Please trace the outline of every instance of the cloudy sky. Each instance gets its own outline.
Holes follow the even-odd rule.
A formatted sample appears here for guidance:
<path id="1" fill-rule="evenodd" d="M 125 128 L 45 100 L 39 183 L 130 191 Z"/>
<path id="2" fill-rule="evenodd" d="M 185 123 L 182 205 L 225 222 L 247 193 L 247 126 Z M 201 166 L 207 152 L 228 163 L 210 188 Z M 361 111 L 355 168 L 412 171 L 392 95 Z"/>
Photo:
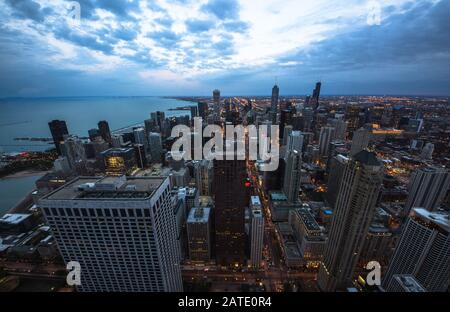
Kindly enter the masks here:
<path id="1" fill-rule="evenodd" d="M 450 0 L 381 0 L 377 1 L 355 0 L 151 0 L 79 0 L 80 20 L 76 19 L 76 7 L 64 0 L 0 0 L 0 96 L 152 95 L 209 95 L 214 88 L 218 88 L 226 95 L 264 95 L 269 93 L 275 81 L 279 83 L 281 95 L 310 94 L 316 80 L 322 80 L 324 94 L 379 94 L 450 95 Z"/>

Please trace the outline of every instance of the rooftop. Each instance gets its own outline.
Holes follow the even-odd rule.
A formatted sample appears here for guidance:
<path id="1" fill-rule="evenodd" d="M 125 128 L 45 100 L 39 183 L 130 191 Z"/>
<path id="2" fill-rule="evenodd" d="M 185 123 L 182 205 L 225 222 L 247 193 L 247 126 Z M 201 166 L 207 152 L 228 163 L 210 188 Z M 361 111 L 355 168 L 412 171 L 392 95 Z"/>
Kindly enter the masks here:
<path id="1" fill-rule="evenodd" d="M 167 178 L 161 177 L 123 177 L 78 177 L 70 182 L 47 195 L 42 199 L 47 200 L 59 200 L 92 199 L 107 199 L 111 200 L 130 199 L 148 199 L 153 193 L 163 182 Z"/>
<path id="2" fill-rule="evenodd" d="M 31 214 L 5 214 L 4 216 L 0 218 L 0 223 L 15 224 L 19 224 L 31 216 Z"/>
<path id="3" fill-rule="evenodd" d="M 355 155 L 354 156 L 354 160 L 355 160 L 363 164 L 370 166 L 381 166 L 381 163 L 374 152 L 370 152 L 366 150 L 363 150 Z"/>
<path id="4" fill-rule="evenodd" d="M 261 202 L 260 201 L 259 196 L 251 196 L 251 204 L 254 206 L 261 206 Z"/>
<path id="5" fill-rule="evenodd" d="M 397 275 L 397 274 L 392 277 L 405 289 L 406 292 L 425 292 L 424 288 L 420 285 L 420 284 L 413 276 L 409 275 Z"/>
<path id="6" fill-rule="evenodd" d="M 209 219 L 210 212 L 210 208 L 204 207 L 206 208 L 200 207 L 193 207 L 190 211 L 188 216 L 187 223 L 207 223 Z"/>
<path id="7" fill-rule="evenodd" d="M 423 208 L 414 208 L 413 211 L 413 216 L 419 217 L 425 220 L 434 224 L 440 228 L 448 233 L 450 232 L 450 213 L 446 212 L 431 212 Z"/>
<path id="8" fill-rule="evenodd" d="M 302 221 L 305 225 L 308 230 L 311 231 L 320 231 L 320 228 L 318 224 L 313 216 L 306 208 L 302 208 L 295 211 L 299 214 L 299 215 Z"/>

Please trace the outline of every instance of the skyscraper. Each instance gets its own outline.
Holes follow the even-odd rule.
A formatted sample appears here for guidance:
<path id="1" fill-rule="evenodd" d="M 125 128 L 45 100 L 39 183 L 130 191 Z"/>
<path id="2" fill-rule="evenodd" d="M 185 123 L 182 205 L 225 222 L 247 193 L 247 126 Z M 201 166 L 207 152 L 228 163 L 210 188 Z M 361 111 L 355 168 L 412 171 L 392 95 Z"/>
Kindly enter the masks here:
<path id="1" fill-rule="evenodd" d="M 81 264 L 81 285 L 76 287 L 80 291 L 136 291 L 143 292 L 182 291 L 181 269 L 179 264 L 180 250 L 176 235 L 177 230 L 170 192 L 171 186 L 168 178 L 127 178 L 123 177 L 106 177 L 78 178 L 42 198 L 38 205 L 42 210 L 46 220 L 51 229 L 65 263 L 76 261 Z"/>
<path id="2" fill-rule="evenodd" d="M 315 110 L 317 109 L 319 105 L 319 101 L 321 88 L 321 82 L 317 82 L 315 88 L 311 97 L 309 100 L 309 106 L 313 108 Z"/>
<path id="3" fill-rule="evenodd" d="M 428 291 L 434 292 L 439 291 L 447 291 L 450 284 L 450 218 L 449 213 L 436 213 L 430 212 L 422 208 L 414 208 L 411 213 L 406 224 L 387 271 L 382 282 L 382 286 L 388 290 L 392 288 L 395 282 L 394 276 L 398 274 L 410 274 Z"/>
<path id="4" fill-rule="evenodd" d="M 204 159 L 199 161 L 194 161 L 194 168 L 195 172 L 194 172 L 196 184 L 197 187 L 201 196 L 210 196 L 211 194 L 213 178 L 213 161 Z"/>
<path id="5" fill-rule="evenodd" d="M 360 152 L 368 147 L 371 138 L 371 134 L 369 130 L 365 128 L 361 128 L 354 132 L 352 140 L 350 155 L 353 156 Z"/>
<path id="6" fill-rule="evenodd" d="M 216 117 L 220 117 L 221 108 L 220 105 L 220 90 L 216 89 L 214 90 L 213 91 L 213 102 L 214 112 L 216 116 Z"/>
<path id="7" fill-rule="evenodd" d="M 204 120 L 206 120 L 208 116 L 208 103 L 206 102 L 198 102 L 197 106 L 198 110 L 198 115 Z"/>
<path id="8" fill-rule="evenodd" d="M 163 153 L 162 143 L 161 134 L 159 133 L 151 132 L 153 133 L 149 133 L 149 138 L 148 136 L 150 153 L 151 153 L 152 162 L 159 163 L 161 162 L 162 153 Z"/>
<path id="9" fill-rule="evenodd" d="M 134 143 L 138 144 L 142 144 L 147 149 L 149 145 L 148 141 L 147 140 L 147 136 L 145 132 L 145 128 L 143 127 L 136 127 L 138 128 L 133 128 L 134 142 Z"/>
<path id="10" fill-rule="evenodd" d="M 189 247 L 189 259 L 192 261 L 197 261 L 206 262 L 211 259 L 211 231 L 210 208 L 194 207 L 190 210 L 187 222 L 188 243 Z"/>
<path id="11" fill-rule="evenodd" d="M 214 187 L 215 211 L 215 227 L 216 233 L 215 237 L 216 249 L 216 255 L 218 264 L 226 266 L 238 266 L 243 264 L 245 259 L 245 208 L 248 204 L 247 196 L 247 192 L 245 184 L 246 180 L 246 160 L 219 160 L 215 159 L 213 164 L 214 168 Z"/>
<path id="12" fill-rule="evenodd" d="M 109 144 L 112 144 L 111 134 L 108 122 L 103 120 L 98 122 L 98 126 L 99 132 L 104 141 L 105 141 Z"/>
<path id="13" fill-rule="evenodd" d="M 272 89 L 271 104 L 271 110 L 272 120 L 272 124 L 276 124 L 276 121 L 278 109 L 279 91 L 279 87 L 276 85 L 274 85 Z"/>
<path id="14" fill-rule="evenodd" d="M 370 225 L 381 186 L 383 174 L 383 166 L 374 153 L 369 152 L 364 150 L 355 155 L 346 165 L 344 171 L 335 208 L 331 226 L 329 233 L 329 238 L 325 249 L 324 260 L 320 268 L 318 278 L 318 284 L 321 290 L 326 291 L 334 291 L 340 289 L 344 289 L 351 284 L 356 264 Z"/>
<path id="15" fill-rule="evenodd" d="M 330 173 L 328 179 L 327 187 L 327 191 L 325 195 L 326 200 L 333 209 L 335 206 L 339 192 L 342 177 L 347 164 L 350 159 L 340 154 L 330 159 Z"/>
<path id="16" fill-rule="evenodd" d="M 288 202 L 293 203 L 298 202 L 298 199 L 300 187 L 301 165 L 302 160 L 301 155 L 297 150 L 293 150 L 288 152 L 286 162 L 286 166 L 283 185 L 283 191 L 287 198 Z"/>
<path id="17" fill-rule="evenodd" d="M 278 110 L 279 91 L 279 87 L 276 85 L 274 85 L 272 89 L 271 104 L 271 111 L 273 112 L 277 112 Z"/>
<path id="18" fill-rule="evenodd" d="M 49 126 L 50 130 L 58 155 L 62 155 L 60 147 L 61 142 L 64 140 L 64 135 L 68 135 L 68 131 L 67 126 L 65 121 L 61 120 L 54 120 L 50 122 L 49 121 Z"/>
<path id="19" fill-rule="evenodd" d="M 444 199 L 450 186 L 450 173 L 448 169 L 436 167 L 427 167 L 418 169 L 411 174 L 410 182 L 408 186 L 408 197 L 405 206 L 405 213 L 408 214 L 411 209 L 415 207 L 420 207 L 430 211 L 436 210 Z"/>
<path id="20" fill-rule="evenodd" d="M 264 231 L 264 219 L 262 213 L 260 200 L 258 196 L 251 196 L 251 201 L 250 205 L 251 209 L 251 214 L 250 247 L 250 265 L 255 268 L 259 268 L 261 264 L 262 258 L 263 245 Z"/>
<path id="21" fill-rule="evenodd" d="M 63 156 L 67 158 L 70 167 L 72 171 L 80 175 L 86 174 L 86 164 L 87 158 L 84 146 L 82 140 L 75 136 L 65 136 L 63 141 L 60 145 L 60 149 Z"/>
<path id="22" fill-rule="evenodd" d="M 336 118 L 331 121 L 331 125 L 334 129 L 335 127 L 334 139 L 339 140 L 344 140 L 346 139 L 346 135 L 348 122 L 347 122 L 340 118 Z"/>
<path id="23" fill-rule="evenodd" d="M 198 111 L 198 107 L 196 106 L 190 106 L 191 118 L 192 119 L 199 116 Z"/>
<path id="24" fill-rule="evenodd" d="M 303 149 L 303 139 L 304 139 L 301 131 L 291 131 L 289 135 L 288 135 L 286 147 L 286 158 L 290 151 L 296 150 L 297 151 L 301 154 Z"/>
<path id="25" fill-rule="evenodd" d="M 336 128 L 330 127 L 322 127 L 320 131 L 319 142 L 319 152 L 321 157 L 328 157 L 329 148 L 330 142 L 334 139 L 335 129 Z"/>
<path id="26" fill-rule="evenodd" d="M 160 111 L 155 111 L 157 112 L 152 112 L 150 115 L 154 125 L 157 127 L 157 131 L 158 129 L 160 133 L 161 131 L 162 133 L 165 119 L 165 113 Z"/>

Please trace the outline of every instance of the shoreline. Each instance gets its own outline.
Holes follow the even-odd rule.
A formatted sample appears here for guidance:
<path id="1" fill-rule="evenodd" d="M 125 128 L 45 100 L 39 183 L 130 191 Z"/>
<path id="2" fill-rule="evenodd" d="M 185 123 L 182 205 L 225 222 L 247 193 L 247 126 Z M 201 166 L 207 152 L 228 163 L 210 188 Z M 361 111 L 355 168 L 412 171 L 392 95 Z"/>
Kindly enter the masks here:
<path id="1" fill-rule="evenodd" d="M 46 171 L 29 169 L 28 170 L 24 170 L 13 173 L 0 178 L 0 180 L 5 180 L 21 178 L 36 176 L 42 176 L 46 174 L 51 171 L 45 170 Z"/>

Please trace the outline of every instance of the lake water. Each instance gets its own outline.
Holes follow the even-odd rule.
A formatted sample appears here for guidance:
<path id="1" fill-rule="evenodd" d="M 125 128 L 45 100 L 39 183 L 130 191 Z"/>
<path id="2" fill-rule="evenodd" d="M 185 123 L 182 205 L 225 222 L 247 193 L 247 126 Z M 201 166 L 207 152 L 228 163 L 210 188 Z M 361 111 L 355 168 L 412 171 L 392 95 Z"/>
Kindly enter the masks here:
<path id="1" fill-rule="evenodd" d="M 0 99 L 0 152 L 42 151 L 55 146 L 44 142 L 17 141 L 13 138 L 24 137 L 52 137 L 47 123 L 55 118 L 65 120 L 70 134 L 87 137 L 89 129 L 96 128 L 99 120 L 107 120 L 111 130 L 117 129 L 140 123 L 149 118 L 152 111 L 165 111 L 167 116 L 174 116 L 190 114 L 190 111 L 171 111 L 167 109 L 195 104 L 175 99 L 156 97 L 72 97 L 66 98 L 11 99 Z M 34 188 L 34 183 L 40 176 L 0 179 L 0 217 L 4 214 Z"/>
<path id="2" fill-rule="evenodd" d="M 6 213 L 20 201 L 35 187 L 35 182 L 40 178 L 40 174 L 35 176 L 31 176 L 12 178 L 4 178 L 0 179 L 0 217 Z"/>
<path id="3" fill-rule="evenodd" d="M 15 137 L 51 137 L 48 122 L 54 119 L 60 119 L 65 120 L 70 134 L 87 137 L 89 129 L 96 128 L 99 120 L 107 120 L 111 130 L 117 129 L 143 122 L 146 119 L 150 118 L 150 113 L 156 111 L 165 111 L 167 116 L 189 115 L 190 111 L 169 111 L 168 109 L 180 106 L 196 105 L 192 103 L 175 99 L 156 97 L 71 97 L 65 98 L 0 99 L 0 151 L 9 152 L 17 152 L 35 150 L 44 150 L 54 146 L 45 142 L 15 141 Z"/>

